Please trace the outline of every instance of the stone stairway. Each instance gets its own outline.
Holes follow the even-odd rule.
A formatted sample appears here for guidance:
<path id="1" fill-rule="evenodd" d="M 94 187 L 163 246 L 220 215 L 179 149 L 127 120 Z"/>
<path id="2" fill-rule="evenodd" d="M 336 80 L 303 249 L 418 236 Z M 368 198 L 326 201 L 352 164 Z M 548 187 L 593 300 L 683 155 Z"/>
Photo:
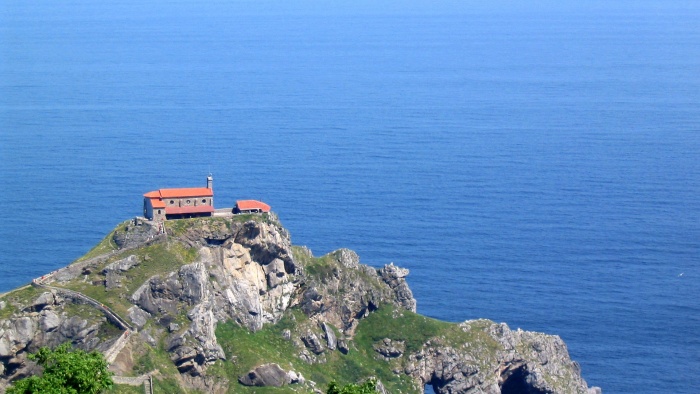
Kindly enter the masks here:
<path id="1" fill-rule="evenodd" d="M 143 383 L 144 385 L 144 393 L 147 394 L 153 394 L 153 390 L 152 379 L 151 375 L 149 375 L 147 380 L 146 378 Z"/>

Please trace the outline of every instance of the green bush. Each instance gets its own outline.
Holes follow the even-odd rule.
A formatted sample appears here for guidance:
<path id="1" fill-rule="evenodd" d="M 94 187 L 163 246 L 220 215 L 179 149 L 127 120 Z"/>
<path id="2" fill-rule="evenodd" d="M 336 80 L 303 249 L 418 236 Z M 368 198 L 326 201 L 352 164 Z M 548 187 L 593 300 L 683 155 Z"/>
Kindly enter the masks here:
<path id="1" fill-rule="evenodd" d="M 362 384 L 348 384 L 342 387 L 340 387 L 334 380 L 330 383 L 326 394 L 369 394 L 376 393 L 376 379 L 370 379 Z"/>
<path id="2" fill-rule="evenodd" d="M 7 394 L 27 394 L 31 393 L 54 394 L 97 394 L 113 385 L 111 374 L 107 369 L 108 365 L 102 354 L 96 351 L 88 353 L 81 350 L 72 350 L 70 343 L 65 343 L 52 350 L 44 346 L 35 354 L 28 355 L 29 359 L 33 360 L 43 367 L 45 372 L 40 376 L 31 376 L 15 382 L 13 387 L 8 388 Z"/>

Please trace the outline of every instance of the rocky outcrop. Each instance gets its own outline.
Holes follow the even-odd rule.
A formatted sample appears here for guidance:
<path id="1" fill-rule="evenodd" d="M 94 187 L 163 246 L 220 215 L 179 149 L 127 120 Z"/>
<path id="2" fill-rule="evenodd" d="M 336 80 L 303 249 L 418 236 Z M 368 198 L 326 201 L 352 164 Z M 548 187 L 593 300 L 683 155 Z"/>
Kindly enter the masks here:
<path id="1" fill-rule="evenodd" d="M 405 279 L 409 273 L 408 269 L 398 267 L 391 263 L 378 271 L 381 278 L 393 291 L 395 296 L 396 302 L 405 309 L 415 312 L 416 310 L 416 301 L 413 297 L 413 295 Z"/>
<path id="2" fill-rule="evenodd" d="M 586 383 L 580 376 L 580 367 L 570 359 L 565 344 L 559 337 L 538 333 L 526 332 L 521 330 L 511 331 L 505 323 L 498 324 L 484 320 L 466 322 L 460 325 L 463 331 L 482 338 L 471 342 L 468 346 L 457 347 L 437 339 L 432 340 L 425 344 L 420 351 L 410 354 L 407 359 L 404 372 L 413 378 L 422 385 L 431 385 L 437 394 L 453 394 L 475 392 L 493 394 L 506 394 L 529 393 L 535 394 L 554 393 L 576 393 L 585 394 L 589 391 Z"/>
<path id="3" fill-rule="evenodd" d="M 325 348 L 315 333 L 309 331 L 305 334 L 301 338 L 304 344 L 309 350 L 318 355 L 324 352 Z"/>
<path id="4" fill-rule="evenodd" d="M 137 309 L 130 309 L 129 316 L 134 324 L 143 326 L 147 314 L 157 319 L 171 334 L 166 338 L 171 358 L 180 372 L 199 377 L 210 363 L 226 358 L 216 338 L 215 331 L 217 322 L 232 320 L 254 331 L 261 329 L 263 325 L 277 322 L 289 306 L 296 288 L 295 265 L 287 232 L 274 224 L 251 221 L 246 223 L 234 223 L 230 226 L 216 222 L 191 227 L 179 237 L 189 246 L 198 248 L 199 259 L 194 263 L 184 265 L 166 276 L 158 275 L 151 277 L 132 294 L 131 299 Z M 181 317 L 183 308 L 190 323 L 186 330 L 178 330 L 179 326 L 171 323 Z"/>
<path id="5" fill-rule="evenodd" d="M 285 371 L 277 364 L 272 363 L 261 365 L 250 371 L 246 375 L 242 376 L 238 379 L 240 383 L 246 386 L 256 386 L 263 387 L 265 386 L 280 387 L 286 384 L 293 383 L 289 373 Z"/>
<path id="6" fill-rule="evenodd" d="M 307 266 L 304 275 L 304 287 L 298 302 L 303 312 L 319 321 L 327 322 L 337 327 L 344 333 L 351 337 L 360 319 L 381 305 L 392 304 L 410 310 L 415 311 L 415 302 L 410 291 L 402 293 L 405 298 L 397 298 L 395 289 L 407 288 L 404 278 L 409 271 L 399 271 L 388 266 L 378 271 L 368 266 L 360 264 L 358 255 L 353 251 L 346 249 L 341 249 L 332 253 L 316 266 Z M 383 273 L 394 287 L 390 287 L 379 273 Z"/>
<path id="7" fill-rule="evenodd" d="M 352 352 L 385 363 L 395 374 L 409 376 L 418 391 L 428 383 L 439 394 L 476 393 L 586 393 L 587 388 L 577 364 L 570 360 L 565 344 L 559 337 L 510 329 L 505 325 L 483 320 L 465 322 L 449 329 L 460 333 L 451 337 L 437 335 L 422 343 L 409 340 L 410 335 L 379 336 L 369 349 L 360 347 L 354 340 L 360 321 L 382 306 L 390 309 L 390 319 L 405 314 L 415 317 L 416 302 L 406 282 L 408 270 L 390 264 L 378 269 L 363 265 L 355 252 L 344 248 L 317 259 L 305 248 L 293 248 L 287 232 L 271 214 L 262 220 L 239 221 L 216 218 L 177 222 L 168 228 L 167 239 L 148 223 L 133 221 L 119 227 L 111 238 L 121 249 L 84 261 L 54 275 L 52 279 L 74 289 L 95 286 L 119 301 L 121 310 L 138 332 L 133 337 L 146 349 L 162 346 L 179 373 L 178 380 L 189 388 L 210 392 L 226 392 L 236 378 L 211 376 L 207 369 L 214 363 L 236 363 L 235 346 L 219 343 L 216 330 L 218 324 L 232 321 L 253 333 L 285 319 L 277 338 L 295 350 L 290 356 L 311 366 L 331 362 Z M 132 331 L 121 333 L 131 326 L 119 322 L 117 331 L 100 311 L 91 313 L 89 308 L 106 309 L 96 300 L 85 306 L 86 298 L 68 290 L 55 288 L 23 300 L 13 299 L 0 301 L 0 308 L 13 308 L 0 323 L 0 377 L 4 382 L 35 372 L 25 356 L 43 346 L 53 346 L 68 341 L 86 350 L 106 350 L 119 339 L 123 341 Z M 240 384 L 251 386 L 281 386 L 307 382 L 309 391 L 316 389 L 315 384 L 294 371 L 287 372 L 278 364 L 268 363 L 257 366 L 237 379 Z M 152 263 L 151 250 L 161 255 L 154 272 L 144 271 Z M 187 254 L 186 260 L 176 253 Z"/>
<path id="8" fill-rule="evenodd" d="M 329 350 L 335 350 L 337 345 L 337 339 L 335 333 L 331 327 L 330 325 L 325 322 L 321 322 L 321 327 L 323 331 L 326 342 L 326 344 Z"/>
<path id="9" fill-rule="evenodd" d="M 405 351 L 405 345 L 403 341 L 394 341 L 388 338 L 385 338 L 380 342 L 373 345 L 374 350 L 386 359 L 396 358 L 402 356 Z"/>
<path id="10" fill-rule="evenodd" d="M 156 236 L 158 235 L 158 229 L 151 223 L 138 218 L 127 222 L 113 233 L 112 237 L 112 241 L 121 249 L 129 248 L 145 244 Z"/>

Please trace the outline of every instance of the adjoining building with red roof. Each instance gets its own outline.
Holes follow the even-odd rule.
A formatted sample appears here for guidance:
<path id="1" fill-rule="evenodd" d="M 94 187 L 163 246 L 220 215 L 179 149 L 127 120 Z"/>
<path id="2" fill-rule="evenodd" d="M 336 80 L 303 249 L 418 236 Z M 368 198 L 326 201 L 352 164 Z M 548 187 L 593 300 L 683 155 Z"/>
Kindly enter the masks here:
<path id="1" fill-rule="evenodd" d="M 270 206 L 262 202 L 255 200 L 238 200 L 234 209 L 234 213 L 265 213 L 270 212 L 271 208 Z"/>
<path id="2" fill-rule="evenodd" d="M 144 215 L 148 220 L 160 221 L 171 219 L 186 218 L 204 216 L 211 216 L 214 211 L 213 200 L 213 179 L 210 174 L 207 178 L 207 187 L 165 189 L 161 189 L 144 194 Z"/>

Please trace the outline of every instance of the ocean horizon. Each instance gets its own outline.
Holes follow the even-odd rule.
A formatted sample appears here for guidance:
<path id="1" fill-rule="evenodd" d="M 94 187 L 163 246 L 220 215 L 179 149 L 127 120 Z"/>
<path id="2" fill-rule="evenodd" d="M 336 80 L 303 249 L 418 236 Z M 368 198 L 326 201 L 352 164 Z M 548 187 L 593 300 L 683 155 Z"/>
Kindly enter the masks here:
<path id="1" fill-rule="evenodd" d="M 142 214 L 142 194 L 159 188 L 204 186 L 206 174 L 213 173 L 215 207 L 232 207 L 237 199 L 256 199 L 270 204 L 297 245 L 306 245 L 318 256 L 344 247 L 357 251 L 363 263 L 378 267 L 391 262 L 411 270 L 407 279 L 423 315 L 454 322 L 483 317 L 518 328 L 562 336 L 589 386 L 600 386 L 604 393 L 700 393 L 700 304 L 700 5 L 691 1 L 551 2 L 359 2 L 354 4 L 213 1 L 201 4 L 179 1 L 96 3 L 82 0 L 22 2 L 11 0 L 0 5 L 0 179 L 5 207 L 0 213 L 0 292 L 9 290 L 78 259 L 121 222 Z"/>

